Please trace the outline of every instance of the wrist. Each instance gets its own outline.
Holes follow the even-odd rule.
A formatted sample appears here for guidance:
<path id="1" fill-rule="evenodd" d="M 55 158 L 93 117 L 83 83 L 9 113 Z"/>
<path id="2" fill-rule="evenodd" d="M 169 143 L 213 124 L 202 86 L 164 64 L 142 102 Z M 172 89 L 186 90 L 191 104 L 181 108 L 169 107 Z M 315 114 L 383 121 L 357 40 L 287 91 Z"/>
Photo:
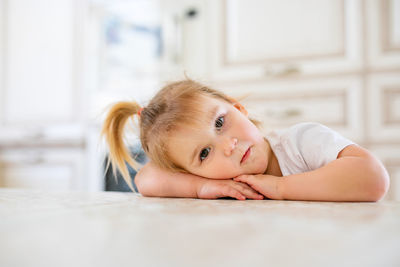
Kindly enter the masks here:
<path id="1" fill-rule="evenodd" d="M 287 180 L 285 176 L 281 176 L 283 177 L 278 177 L 276 184 L 276 190 L 279 197 L 279 199 L 283 200 L 286 199 L 285 194 L 285 190 L 286 180 Z"/>

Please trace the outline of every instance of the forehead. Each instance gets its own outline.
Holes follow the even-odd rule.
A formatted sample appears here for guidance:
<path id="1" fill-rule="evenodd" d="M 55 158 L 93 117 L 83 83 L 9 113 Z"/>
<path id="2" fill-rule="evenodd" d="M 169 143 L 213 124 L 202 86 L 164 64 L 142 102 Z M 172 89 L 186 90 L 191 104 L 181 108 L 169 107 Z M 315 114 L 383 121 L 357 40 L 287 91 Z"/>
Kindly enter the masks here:
<path id="1" fill-rule="evenodd" d="M 228 108 L 231 104 L 223 100 L 208 96 L 201 96 L 198 102 L 193 105 L 191 114 L 186 114 L 189 119 L 177 127 L 180 130 L 185 128 L 195 130 L 201 129 L 207 126 L 212 125 L 214 119 L 216 115 L 220 110 Z"/>

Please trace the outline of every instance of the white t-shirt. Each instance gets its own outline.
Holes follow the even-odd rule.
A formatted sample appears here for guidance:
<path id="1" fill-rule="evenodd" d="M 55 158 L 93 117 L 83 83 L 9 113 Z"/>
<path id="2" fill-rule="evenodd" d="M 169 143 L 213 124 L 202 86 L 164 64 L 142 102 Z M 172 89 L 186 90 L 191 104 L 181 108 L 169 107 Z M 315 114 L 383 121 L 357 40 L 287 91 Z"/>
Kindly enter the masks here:
<path id="1" fill-rule="evenodd" d="M 326 126 L 316 123 L 299 123 L 287 129 L 273 131 L 267 134 L 266 138 L 269 142 L 273 151 L 277 158 L 283 176 L 310 171 L 317 169 L 336 159 L 340 151 L 344 149 L 345 147 L 354 143 Z"/>

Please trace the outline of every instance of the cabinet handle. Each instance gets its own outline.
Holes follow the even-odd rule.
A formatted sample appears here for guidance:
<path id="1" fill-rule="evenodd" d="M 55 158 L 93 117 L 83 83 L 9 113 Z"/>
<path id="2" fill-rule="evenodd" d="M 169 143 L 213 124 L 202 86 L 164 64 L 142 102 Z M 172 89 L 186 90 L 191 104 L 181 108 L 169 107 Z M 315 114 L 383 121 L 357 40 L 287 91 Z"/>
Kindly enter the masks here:
<path id="1" fill-rule="evenodd" d="M 36 140 L 40 140 L 44 138 L 45 136 L 45 135 L 42 131 L 38 131 L 40 132 L 33 133 L 31 137 L 31 139 Z"/>
<path id="2" fill-rule="evenodd" d="M 40 157 L 31 157 L 33 158 L 29 158 L 24 161 L 24 163 L 29 164 L 40 164 L 45 162 L 44 158 Z"/>
<path id="3" fill-rule="evenodd" d="M 265 112 L 265 116 L 270 117 L 272 117 L 276 119 L 282 120 L 286 119 L 290 119 L 301 116 L 303 112 L 299 109 L 286 109 L 288 110 L 283 110 L 279 112 L 269 111 L 268 110 Z"/>
<path id="4" fill-rule="evenodd" d="M 38 130 L 33 130 L 29 131 L 25 135 L 21 136 L 26 140 L 28 139 L 30 140 L 37 141 L 45 138 L 46 135 L 42 129 L 36 129 Z"/>
<path id="5" fill-rule="evenodd" d="M 302 111 L 298 109 L 289 109 L 284 111 L 284 116 L 287 118 L 291 118 L 300 116 L 302 113 Z"/>
<path id="6" fill-rule="evenodd" d="M 266 76 L 275 77 L 286 77 L 300 74 L 301 73 L 301 69 L 298 66 L 289 64 L 279 68 L 266 67 L 264 72 Z"/>
<path id="7" fill-rule="evenodd" d="M 183 38 L 183 30 L 182 19 L 179 14 L 175 14 L 173 17 L 174 33 L 174 42 L 173 61 L 176 65 L 177 64 L 181 63 L 182 58 Z"/>
<path id="8" fill-rule="evenodd" d="M 196 8 L 192 7 L 188 9 L 187 9 L 185 13 L 185 17 L 189 19 L 193 19 L 197 17 L 196 16 L 198 15 L 198 10 Z"/>

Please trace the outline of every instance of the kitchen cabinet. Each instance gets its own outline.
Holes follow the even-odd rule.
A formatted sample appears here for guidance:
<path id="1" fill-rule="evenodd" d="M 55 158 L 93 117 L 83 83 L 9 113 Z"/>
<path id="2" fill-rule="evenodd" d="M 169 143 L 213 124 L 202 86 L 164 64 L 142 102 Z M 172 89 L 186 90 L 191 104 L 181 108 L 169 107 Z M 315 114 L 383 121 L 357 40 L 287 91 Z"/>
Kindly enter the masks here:
<path id="1" fill-rule="evenodd" d="M 391 175 L 392 187 L 386 199 L 400 199 L 399 183 L 400 153 L 400 0 L 365 1 L 355 0 L 329 1 L 308 0 L 295 2 L 286 0 L 276 1 L 205 0 L 200 2 L 188 1 L 182 13 L 190 7 L 198 10 L 199 16 L 190 21 L 184 21 L 184 39 L 191 44 L 185 51 L 185 65 L 189 75 L 242 100 L 252 116 L 264 122 L 264 130 L 287 127 L 293 124 L 304 121 L 315 121 L 325 124 L 350 139 L 374 152 L 383 162 Z M 199 52 L 203 59 L 196 64 Z M 199 40 L 197 46 L 189 40 Z"/>
<path id="2" fill-rule="evenodd" d="M 366 112 L 368 129 L 367 130 L 369 140 L 374 143 L 394 143 L 399 142 L 400 134 L 400 75 L 397 73 L 373 73 L 375 74 L 368 75 L 366 92 L 368 99 Z"/>
<path id="3" fill-rule="evenodd" d="M 90 179 L 84 167 L 88 159 L 86 103 L 88 98 L 83 81 L 83 23 L 86 10 L 86 1 L 70 0 L 2 0 L 0 4 L 0 122 L 0 187 L 23 187 L 60 190 L 90 190 Z"/>
<path id="4" fill-rule="evenodd" d="M 83 150 L 78 148 L 40 148 L 14 148 L 2 149 L 0 152 L 0 187 L 26 188 L 57 191 L 62 191 L 85 190 L 87 187 L 87 180 L 83 179 L 84 167 L 85 162 Z"/>
<path id="5" fill-rule="evenodd" d="M 3 76 L 2 85 L 1 118 L 2 126 L 13 127 L 32 125 L 40 127 L 51 123 L 64 124 L 74 124 L 82 120 L 82 103 L 84 96 L 84 92 L 80 86 L 81 64 L 79 60 L 79 25 L 77 21 L 79 1 L 65 0 L 56 1 L 46 0 L 33 1 L 25 0 L 3 1 L 2 31 L 3 41 Z"/>
<path id="6" fill-rule="evenodd" d="M 366 1 L 366 16 L 365 20 L 366 34 L 367 59 L 368 69 L 376 71 L 400 70 L 400 0 L 384 0 L 380 1 L 370 0 Z"/>
<path id="7" fill-rule="evenodd" d="M 264 1 L 252 0 L 248 1 L 232 0 L 222 0 L 218 1 L 210 1 L 207 11 L 208 38 L 206 38 L 209 43 L 208 61 L 209 77 L 220 80 L 260 79 L 281 76 L 330 74 L 334 73 L 355 72 L 359 71 L 362 63 L 362 23 L 361 1 L 356 0 L 344 1 L 330 1 L 308 0 L 296 2 L 287 0 L 281 1 L 268 0 Z"/>
<path id="8" fill-rule="evenodd" d="M 366 84 L 364 89 L 366 97 L 365 111 L 366 115 L 366 123 L 367 127 L 366 131 L 371 150 L 383 161 L 391 177 L 391 184 L 389 192 L 386 199 L 391 199 L 400 200 L 400 77 L 400 0 L 387 0 L 377 1 L 369 0 L 365 2 L 365 13 L 366 43 L 365 41 L 366 53 L 365 76 Z"/>

